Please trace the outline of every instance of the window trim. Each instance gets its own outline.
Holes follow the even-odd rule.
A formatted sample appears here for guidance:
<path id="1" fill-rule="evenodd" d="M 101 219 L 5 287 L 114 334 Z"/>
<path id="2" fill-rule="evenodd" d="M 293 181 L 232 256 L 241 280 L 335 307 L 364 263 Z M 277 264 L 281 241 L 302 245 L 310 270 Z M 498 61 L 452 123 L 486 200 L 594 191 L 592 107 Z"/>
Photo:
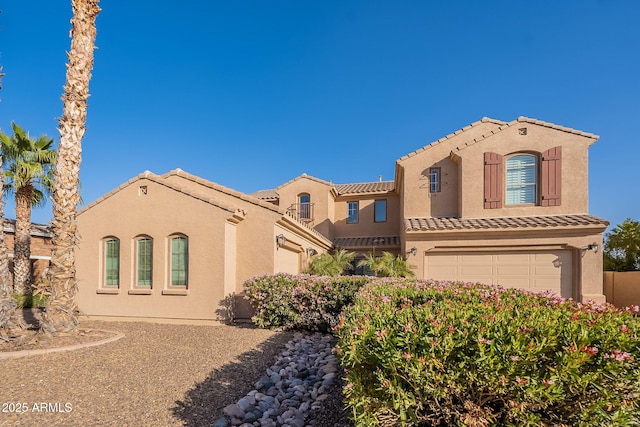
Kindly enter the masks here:
<path id="1" fill-rule="evenodd" d="M 178 233 L 177 234 L 173 234 L 168 237 L 167 253 L 168 257 L 167 268 L 168 266 L 167 281 L 167 290 L 177 290 L 186 291 L 189 287 L 189 238 L 186 234 Z M 185 260 L 184 265 L 184 284 L 174 284 L 173 275 L 174 256 L 173 245 L 177 239 L 185 239 L 185 246 L 183 255 Z"/>
<path id="2" fill-rule="evenodd" d="M 347 204 L 347 212 L 346 223 L 349 224 L 355 224 L 359 223 L 359 201 L 355 200 L 357 201 L 348 201 Z M 351 204 L 355 204 L 355 220 L 350 220 L 351 216 Z"/>
<path id="3" fill-rule="evenodd" d="M 537 153 L 525 152 L 516 152 L 504 157 L 504 202 L 505 206 L 513 207 L 514 206 L 536 206 L 540 204 L 540 189 L 541 185 L 540 180 L 540 157 Z M 513 184 L 510 186 L 508 178 L 510 168 L 508 162 L 518 156 L 527 157 L 533 161 L 533 165 L 529 164 L 523 165 L 526 166 L 533 166 L 533 177 L 532 182 L 527 182 L 515 185 Z M 510 203 L 509 196 L 509 188 L 518 187 L 519 191 L 523 191 L 526 187 L 530 187 L 533 186 L 533 200 L 524 202 Z M 516 166 L 511 166 L 512 170 L 516 169 Z M 521 168 L 524 166 L 519 166 L 517 168 Z"/>
<path id="4" fill-rule="evenodd" d="M 153 289 L 153 246 L 154 240 L 151 236 L 145 235 L 140 235 L 134 239 L 134 275 L 133 288 L 139 290 L 149 290 Z M 149 266 L 149 283 L 147 286 L 146 284 L 142 285 L 140 283 L 140 262 L 141 258 L 140 249 L 140 243 L 143 241 L 150 241 Z"/>
<path id="5" fill-rule="evenodd" d="M 120 252 L 121 245 L 120 239 L 114 236 L 107 236 L 101 240 L 101 257 L 102 263 L 100 283 L 99 289 L 100 288 L 104 290 L 116 291 L 120 289 L 121 279 L 121 250 Z M 111 242 L 117 242 L 116 265 L 116 284 L 108 284 L 109 276 L 108 269 L 109 271 L 109 266 L 108 258 L 109 254 L 108 245 Z"/>
<path id="6" fill-rule="evenodd" d="M 312 220 L 311 203 L 311 195 L 308 193 L 299 193 L 298 198 L 299 212 L 298 217 L 303 220 Z M 305 197 L 309 200 L 303 203 L 303 197 Z"/>
<path id="7" fill-rule="evenodd" d="M 429 167 L 429 192 L 432 194 L 441 192 L 442 187 L 441 183 L 442 179 L 441 167 Z M 433 177 L 434 173 L 437 175 L 437 178 L 434 183 Z M 434 187 L 435 184 L 435 189 Z"/>
<path id="8" fill-rule="evenodd" d="M 388 214 L 387 203 L 387 199 L 377 199 L 375 200 L 374 201 L 374 223 L 383 223 L 387 222 L 388 218 L 387 212 Z M 384 202 L 384 219 L 378 220 L 378 203 L 380 202 Z"/>

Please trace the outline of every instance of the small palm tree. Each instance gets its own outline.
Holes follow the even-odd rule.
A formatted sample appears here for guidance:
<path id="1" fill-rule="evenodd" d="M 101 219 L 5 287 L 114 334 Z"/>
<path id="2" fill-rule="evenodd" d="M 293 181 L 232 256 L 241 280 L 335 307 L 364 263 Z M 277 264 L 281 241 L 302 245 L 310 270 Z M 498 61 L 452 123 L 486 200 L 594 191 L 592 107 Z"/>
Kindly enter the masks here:
<path id="1" fill-rule="evenodd" d="M 309 274 L 333 276 L 340 276 L 353 268 L 352 264 L 355 254 L 342 249 L 340 249 L 333 254 L 325 253 L 315 256 L 308 267 L 305 272 Z"/>
<path id="2" fill-rule="evenodd" d="M 37 139 L 32 138 L 17 123 L 12 123 L 13 135 L 9 136 L 0 130 L 0 141 L 2 146 L 5 181 L 5 189 L 8 194 L 15 194 L 16 212 L 16 219 L 14 249 L 14 291 L 19 294 L 29 293 L 31 285 L 31 275 L 30 255 L 31 239 L 30 235 L 32 207 L 43 205 L 53 186 L 53 167 L 56 157 L 56 152 L 52 148 L 54 140 L 43 134 Z"/>
<path id="3" fill-rule="evenodd" d="M 377 277 L 413 277 L 414 275 L 413 271 L 408 266 L 406 260 L 399 255 L 396 256 L 390 253 L 385 251 L 381 257 L 376 257 L 373 253 L 368 255 L 358 263 L 358 266 L 368 267 Z"/>
<path id="4" fill-rule="evenodd" d="M 42 320 L 40 324 L 42 334 L 54 335 L 75 329 L 79 321 L 77 305 L 75 298 L 77 290 L 75 248 L 78 242 L 78 236 L 76 218 L 78 205 L 80 201 L 79 178 L 83 135 L 85 131 L 89 85 L 93 66 L 96 32 L 96 19 L 100 11 L 97 0 L 71 0 L 73 15 L 71 20 L 72 30 L 71 48 L 68 54 L 68 62 L 63 97 L 63 114 L 59 121 L 60 142 L 58 149 L 58 158 L 54 169 L 55 185 L 53 193 L 52 249 L 52 266 L 50 270 L 51 281 L 45 291 L 48 296 Z"/>

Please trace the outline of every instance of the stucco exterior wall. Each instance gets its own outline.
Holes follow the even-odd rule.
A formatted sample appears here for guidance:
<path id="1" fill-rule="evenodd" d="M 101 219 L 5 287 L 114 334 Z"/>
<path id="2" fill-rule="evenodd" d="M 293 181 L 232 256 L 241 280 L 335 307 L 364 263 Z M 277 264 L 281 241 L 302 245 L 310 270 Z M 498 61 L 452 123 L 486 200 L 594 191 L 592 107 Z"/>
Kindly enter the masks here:
<path id="1" fill-rule="evenodd" d="M 400 190 L 403 217 L 451 217 L 460 215 L 459 198 L 461 196 L 459 178 L 459 165 L 450 158 L 451 151 L 457 147 L 462 146 L 498 128 L 498 124 L 491 122 L 481 122 L 473 126 L 469 126 L 403 158 L 398 161 L 398 166 L 402 168 L 402 186 Z M 441 168 L 442 190 L 437 193 L 430 193 L 429 180 L 429 170 L 432 166 Z"/>
<path id="2" fill-rule="evenodd" d="M 331 187 L 329 184 L 307 176 L 301 176 L 277 188 L 279 196 L 279 206 L 282 211 L 286 211 L 289 206 L 299 203 L 298 195 L 306 193 L 310 195 L 310 199 L 313 206 L 313 221 L 310 225 L 323 235 L 330 239 L 334 238 L 333 220 L 333 197 L 330 193 Z"/>
<path id="3" fill-rule="evenodd" d="M 453 134 L 398 162 L 403 174 L 402 192 L 402 206 L 405 217 L 447 217 L 476 218 L 508 216 L 526 216 L 588 213 L 588 148 L 596 139 L 544 126 L 524 122 L 501 128 L 493 123 L 481 123 L 463 132 Z M 520 205 L 505 205 L 498 209 L 484 209 L 484 152 L 494 152 L 506 157 L 517 152 L 539 154 L 558 146 L 562 146 L 562 191 L 560 206 Z M 430 194 L 428 172 L 430 167 L 441 167 L 442 191 Z M 521 128 L 526 128 L 526 135 L 519 134 Z"/>
<path id="4" fill-rule="evenodd" d="M 521 216 L 588 213 L 588 147 L 593 140 L 578 135 L 528 123 L 517 126 L 512 126 L 482 141 L 455 152 L 460 158 L 461 179 L 458 190 L 461 194 L 460 216 L 464 218 L 477 218 L 499 216 Z M 562 146 L 561 190 L 562 190 L 560 206 L 520 205 L 506 205 L 503 198 L 503 207 L 498 209 L 484 209 L 484 161 L 483 156 L 485 152 L 494 152 L 506 157 L 515 153 L 529 153 L 538 155 L 557 146 Z M 519 128 L 527 128 L 527 135 L 519 135 Z M 507 187 L 503 184 L 503 191 Z"/>
<path id="5" fill-rule="evenodd" d="M 90 315 L 147 317 L 152 318 L 215 319 L 224 295 L 225 259 L 225 222 L 231 213 L 148 180 L 143 179 L 114 194 L 104 201 L 79 214 L 78 223 L 81 239 L 77 256 L 77 275 L 79 282 L 78 305 L 83 312 Z M 189 240 L 189 278 L 187 290 L 182 294 L 168 294 L 168 237 L 176 233 L 184 234 Z M 153 285 L 149 295 L 135 294 L 135 238 L 142 235 L 153 237 Z M 98 293 L 107 290 L 102 286 L 103 252 L 103 239 L 112 236 L 120 239 L 120 286 L 116 293 Z M 146 194 L 141 193 L 140 186 L 146 186 Z"/>
<path id="6" fill-rule="evenodd" d="M 604 285 L 607 302 L 612 304 L 619 308 L 623 309 L 627 307 L 640 305 L 640 271 L 628 271 L 622 272 L 604 271 Z"/>
<path id="7" fill-rule="evenodd" d="M 335 229 L 334 234 L 336 238 L 340 237 L 363 236 L 384 236 L 399 235 L 401 222 L 400 215 L 400 199 L 398 195 L 394 193 L 387 193 L 388 194 L 338 196 L 335 201 L 335 221 L 334 225 Z M 386 200 L 387 206 L 387 220 L 384 222 L 374 222 L 374 205 L 376 200 Z M 359 204 L 359 217 L 357 223 L 347 223 L 348 211 L 348 203 L 356 200 Z"/>

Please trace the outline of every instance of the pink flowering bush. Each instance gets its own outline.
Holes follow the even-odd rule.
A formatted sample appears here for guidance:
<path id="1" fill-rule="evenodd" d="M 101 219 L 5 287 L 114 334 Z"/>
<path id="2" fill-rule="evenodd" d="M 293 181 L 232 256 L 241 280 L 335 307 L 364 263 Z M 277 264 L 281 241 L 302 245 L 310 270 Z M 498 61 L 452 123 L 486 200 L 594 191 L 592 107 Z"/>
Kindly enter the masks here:
<path id="1" fill-rule="evenodd" d="M 339 316 L 344 307 L 352 302 L 357 290 L 367 282 L 368 278 L 361 276 L 347 276 L 335 277 L 306 275 L 308 274 L 294 275 L 282 273 L 273 275 L 256 276 L 246 281 L 244 285 L 246 297 L 255 309 L 255 315 L 251 318 L 258 327 L 284 329 L 305 329 L 315 331 L 327 331 L 336 325 Z"/>
<path id="2" fill-rule="evenodd" d="M 476 284 L 394 279 L 377 280 L 361 289 L 353 305 L 345 310 L 334 330 L 339 339 L 337 350 L 346 373 L 344 393 L 358 426 L 611 426 L 636 425 L 640 420 L 640 326 L 630 310 L 622 311 L 610 305 L 582 304 L 547 294 L 537 294 Z"/>

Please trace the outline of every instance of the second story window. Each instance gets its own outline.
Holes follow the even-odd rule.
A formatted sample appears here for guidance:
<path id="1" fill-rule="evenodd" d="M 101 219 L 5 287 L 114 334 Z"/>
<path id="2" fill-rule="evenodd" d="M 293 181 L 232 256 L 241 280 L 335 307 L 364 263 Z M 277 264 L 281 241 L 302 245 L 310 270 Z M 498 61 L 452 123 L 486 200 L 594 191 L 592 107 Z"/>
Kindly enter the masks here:
<path id="1" fill-rule="evenodd" d="M 153 252 L 153 239 L 144 235 L 136 240 L 136 285 L 139 287 L 147 287 L 151 288 L 152 284 L 152 274 Z"/>
<path id="2" fill-rule="evenodd" d="M 441 191 L 441 168 L 437 167 L 429 168 L 429 185 L 430 193 L 436 193 Z"/>
<path id="3" fill-rule="evenodd" d="M 374 205 L 374 222 L 386 222 L 387 220 L 387 201 L 385 200 L 375 200 Z"/>
<path id="4" fill-rule="evenodd" d="M 311 199 L 309 194 L 301 194 L 299 197 L 299 218 L 303 220 L 308 220 L 312 219 L 311 212 Z"/>
<path id="5" fill-rule="evenodd" d="M 358 223 L 359 207 L 359 202 L 357 201 L 351 201 L 353 202 L 348 202 L 347 223 Z"/>
<path id="6" fill-rule="evenodd" d="M 537 156 L 529 154 L 518 154 L 507 158 L 506 163 L 506 205 L 523 204 L 532 204 L 536 203 L 537 197 Z"/>

